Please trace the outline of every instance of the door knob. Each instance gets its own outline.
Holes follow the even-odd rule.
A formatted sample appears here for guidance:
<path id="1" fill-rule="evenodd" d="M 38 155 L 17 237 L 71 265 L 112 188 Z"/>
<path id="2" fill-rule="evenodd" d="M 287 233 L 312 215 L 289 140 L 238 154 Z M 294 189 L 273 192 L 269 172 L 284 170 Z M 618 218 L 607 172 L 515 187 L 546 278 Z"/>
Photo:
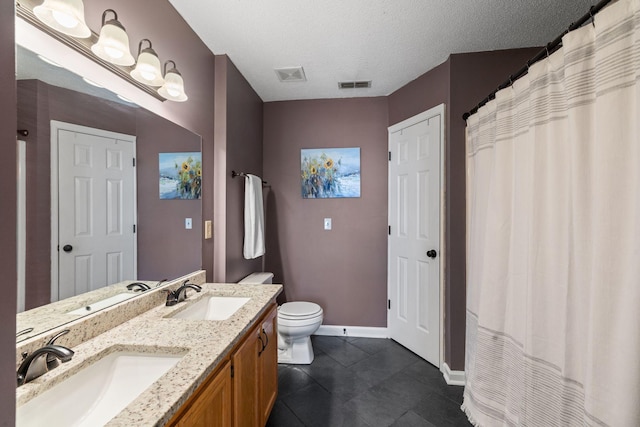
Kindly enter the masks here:
<path id="1" fill-rule="evenodd" d="M 435 258 L 437 256 L 437 252 L 434 250 L 430 250 L 426 252 L 426 255 L 431 258 Z"/>
<path id="2" fill-rule="evenodd" d="M 72 251 L 73 247 L 70 245 L 68 244 L 63 246 L 63 251 L 67 252 L 67 253 Z"/>

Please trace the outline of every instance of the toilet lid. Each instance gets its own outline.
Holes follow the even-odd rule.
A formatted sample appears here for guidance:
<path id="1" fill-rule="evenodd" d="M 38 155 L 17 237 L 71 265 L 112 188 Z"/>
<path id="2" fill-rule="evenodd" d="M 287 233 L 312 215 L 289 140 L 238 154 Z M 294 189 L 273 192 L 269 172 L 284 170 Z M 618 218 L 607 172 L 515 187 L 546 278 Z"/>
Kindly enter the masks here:
<path id="1" fill-rule="evenodd" d="M 290 302 L 282 304 L 278 309 L 279 311 L 279 315 L 287 318 L 305 318 L 318 315 L 322 313 L 322 308 L 317 304 L 309 302 Z"/>

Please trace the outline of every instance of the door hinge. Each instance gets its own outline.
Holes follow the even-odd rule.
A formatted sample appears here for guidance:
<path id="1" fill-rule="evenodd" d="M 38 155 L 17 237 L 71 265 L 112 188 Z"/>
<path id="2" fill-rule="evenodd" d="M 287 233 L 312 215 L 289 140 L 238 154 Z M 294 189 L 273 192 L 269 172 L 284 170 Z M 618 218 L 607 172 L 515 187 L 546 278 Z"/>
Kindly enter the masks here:
<path id="1" fill-rule="evenodd" d="M 389 224 L 388 229 L 388 234 L 391 235 L 391 227 Z"/>
<path id="2" fill-rule="evenodd" d="M 133 158 L 133 167 L 136 167 L 136 160 L 137 159 Z"/>
<path id="3" fill-rule="evenodd" d="M 231 373 L 231 378 L 234 378 L 234 365 L 231 365 L 230 371 Z"/>
<path id="4" fill-rule="evenodd" d="M 389 298 L 388 300 L 388 307 L 389 311 L 391 307 L 391 302 Z"/>
<path id="5" fill-rule="evenodd" d="M 391 151 L 389 151 L 388 154 L 388 160 L 391 161 Z"/>
<path id="6" fill-rule="evenodd" d="M 133 228 L 133 232 L 135 235 L 136 231 L 136 226 L 134 223 Z"/>

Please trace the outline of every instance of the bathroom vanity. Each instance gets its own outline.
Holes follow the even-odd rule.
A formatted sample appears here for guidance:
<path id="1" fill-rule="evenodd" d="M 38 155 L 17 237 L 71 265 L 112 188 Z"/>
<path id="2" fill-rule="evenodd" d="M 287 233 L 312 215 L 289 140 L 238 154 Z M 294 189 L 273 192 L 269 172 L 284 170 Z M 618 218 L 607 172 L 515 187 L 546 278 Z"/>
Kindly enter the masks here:
<path id="1" fill-rule="evenodd" d="M 276 326 L 277 312 L 275 302 L 267 307 L 265 312 L 234 348 L 179 410 L 168 424 L 170 426 L 201 427 L 250 426 L 265 426 L 277 396 L 277 341 Z"/>
<path id="2" fill-rule="evenodd" d="M 275 299 L 283 287 L 277 285 L 202 284 L 202 292 L 189 291 L 186 300 L 168 308 L 159 298 L 166 293 L 159 289 L 137 299 L 149 298 L 160 303 L 127 321 L 83 342 L 73 345 L 61 338 L 57 343 L 70 346 L 75 353 L 72 360 L 33 380 L 17 389 L 17 426 L 31 414 L 47 420 L 46 425 L 53 426 L 59 418 L 64 426 L 71 422 L 61 417 L 76 415 L 55 413 L 70 402 L 64 400 L 74 399 L 73 404 L 65 407 L 80 412 L 98 404 L 117 411 L 101 424 L 112 426 L 265 426 L 277 394 L 277 311 Z M 154 361 L 169 357 L 176 361 L 146 388 L 124 403 L 122 408 L 109 408 L 110 402 L 83 400 L 55 391 L 99 365 L 99 361 L 121 355 L 132 355 L 151 362 L 138 363 L 133 372 L 114 382 L 140 382 L 127 376 L 143 375 Z M 181 318 L 180 312 L 187 311 L 203 300 L 218 301 L 222 298 L 246 301 L 227 314 L 225 319 L 208 320 L 204 314 L 197 318 Z M 104 311 L 65 326 L 73 331 L 99 324 Z M 27 413 L 20 408 L 28 408 L 30 400 L 45 397 L 44 404 L 38 404 L 38 410 Z M 73 386 L 88 395 L 92 385 L 83 390 L 82 381 Z M 130 300 L 120 305 L 132 304 Z M 30 343 L 37 346 L 44 343 Z"/>

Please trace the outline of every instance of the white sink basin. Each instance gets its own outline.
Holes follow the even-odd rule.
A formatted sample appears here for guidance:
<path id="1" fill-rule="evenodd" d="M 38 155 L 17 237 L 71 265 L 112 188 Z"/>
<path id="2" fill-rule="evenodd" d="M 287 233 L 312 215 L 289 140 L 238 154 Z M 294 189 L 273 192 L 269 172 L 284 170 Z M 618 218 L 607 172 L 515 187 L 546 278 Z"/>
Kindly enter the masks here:
<path id="1" fill-rule="evenodd" d="M 120 293 L 101 300 L 94 303 L 78 309 L 71 311 L 67 312 L 67 314 L 72 315 L 86 315 L 105 308 L 123 301 L 127 300 L 136 295 L 131 293 Z"/>
<path id="2" fill-rule="evenodd" d="M 247 302 L 251 299 L 247 297 L 235 297 L 213 296 L 211 297 L 205 297 L 189 306 L 185 309 L 170 317 L 177 318 L 195 320 L 225 320 L 230 317 Z"/>
<path id="3" fill-rule="evenodd" d="M 116 352 L 106 356 L 17 408 L 16 419 L 16 426 L 102 426 L 119 413 L 180 360 L 183 356 L 147 353 Z M 154 396 L 149 396 L 150 401 Z"/>

